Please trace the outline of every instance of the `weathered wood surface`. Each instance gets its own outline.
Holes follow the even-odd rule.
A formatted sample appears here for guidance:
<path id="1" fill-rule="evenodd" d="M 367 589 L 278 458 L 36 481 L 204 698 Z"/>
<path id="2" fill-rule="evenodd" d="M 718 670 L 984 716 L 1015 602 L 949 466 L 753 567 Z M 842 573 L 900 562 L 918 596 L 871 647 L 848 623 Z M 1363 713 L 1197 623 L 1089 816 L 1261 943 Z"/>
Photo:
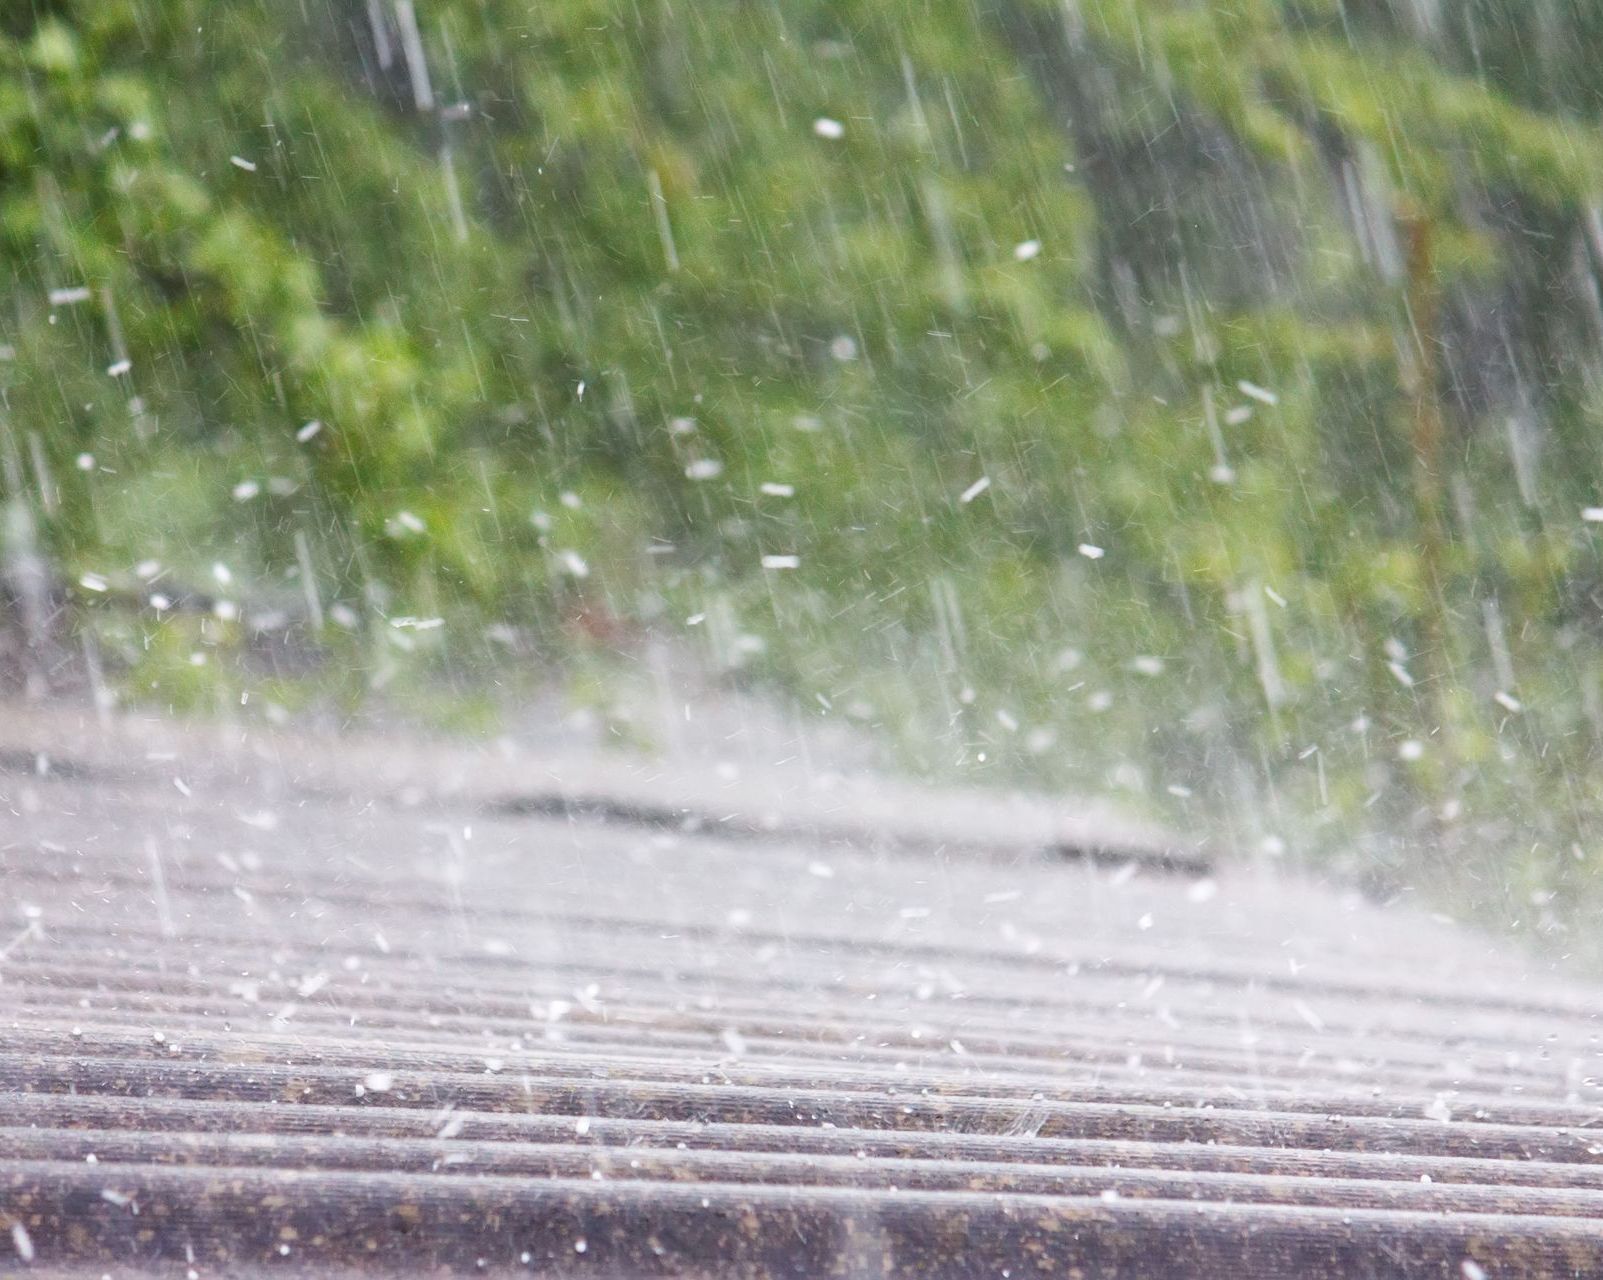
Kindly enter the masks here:
<path id="1" fill-rule="evenodd" d="M 498 1273 L 610 1276 L 1603 1275 L 1603 1123 L 1597 989 L 1448 921 L 1311 884 L 1267 879 L 1144 828 L 1038 801 L 923 795 L 754 762 L 700 773 L 616 760 L 318 740 L 0 707 L 0 1274 L 279 1275 Z"/>

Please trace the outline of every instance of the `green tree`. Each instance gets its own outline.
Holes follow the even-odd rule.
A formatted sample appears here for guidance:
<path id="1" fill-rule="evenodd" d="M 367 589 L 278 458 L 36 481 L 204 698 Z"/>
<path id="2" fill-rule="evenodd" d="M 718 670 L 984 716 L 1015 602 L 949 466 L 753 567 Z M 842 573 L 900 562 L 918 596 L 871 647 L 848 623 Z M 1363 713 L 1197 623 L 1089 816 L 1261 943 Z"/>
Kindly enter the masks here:
<path id="1" fill-rule="evenodd" d="M 1576 4 L 1394 0 L 1000 0 L 996 3 L 353 0 L 294 6 L 167 0 L 56 0 L 0 20 L 0 235 L 6 491 L 130 675 L 157 700 L 234 686 L 189 666 L 275 610 L 373 686 L 412 654 L 451 664 L 514 632 L 549 657 L 641 627 L 706 637 L 715 657 L 887 728 L 920 766 L 1138 790 L 1156 806 L 1207 803 L 1238 832 L 1376 856 L 1376 835 L 1466 862 L 1477 848 L 1520 850 L 1499 878 L 1528 898 L 1566 886 L 1595 829 L 1603 570 L 1585 510 L 1597 504 L 1603 145 L 1593 76 L 1603 21 Z M 201 614 L 148 607 L 165 582 L 204 592 Z M 94 606 L 119 592 L 144 604 L 131 615 Z"/>

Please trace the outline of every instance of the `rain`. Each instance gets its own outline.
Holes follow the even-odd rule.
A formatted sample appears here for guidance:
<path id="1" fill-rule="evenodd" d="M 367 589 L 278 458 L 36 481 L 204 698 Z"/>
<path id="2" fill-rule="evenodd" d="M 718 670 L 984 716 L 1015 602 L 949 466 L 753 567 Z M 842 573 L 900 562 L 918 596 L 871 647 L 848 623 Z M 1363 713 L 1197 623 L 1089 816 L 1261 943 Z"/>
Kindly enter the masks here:
<path id="1" fill-rule="evenodd" d="M 187 1221 L 186 1179 L 225 1169 L 231 1197 L 290 1206 L 264 1235 L 164 1235 L 150 1255 L 195 1274 L 344 1267 L 326 1204 L 374 1204 L 388 1266 L 473 1272 L 733 1275 L 787 1238 L 783 1274 L 1022 1274 L 1039 1246 L 1068 1268 L 1119 1271 L 1184 1202 L 1218 1229 L 1174 1228 L 1174 1273 L 1255 1274 L 1226 1244 L 1237 1206 L 1258 1265 L 1298 1272 L 1275 1224 L 1306 1208 L 1329 1270 L 1369 1267 L 1365 1232 L 1416 1213 L 1550 1217 L 1530 1247 L 1603 1263 L 1603 1190 L 1577 1137 L 1603 1118 L 1595 1016 L 1603 959 L 1603 291 L 1603 10 L 1572 0 L 538 0 L 60 0 L 0 14 L 0 1266 L 101 1267 L 150 1222 Z M 1522 1256 L 1466 1231 L 1413 1239 L 1401 1274 L 1507 1275 Z M 231 1129 L 204 1105 L 268 1105 L 365 1123 Z M 928 1225 L 962 1202 L 975 1254 L 925 1255 Z M 726 1237 L 696 1205 L 745 1186 Z M 193 1161 L 152 1156 L 159 1135 L 181 1135 Z M 184 1083 L 252 1061 L 261 1079 Z"/>

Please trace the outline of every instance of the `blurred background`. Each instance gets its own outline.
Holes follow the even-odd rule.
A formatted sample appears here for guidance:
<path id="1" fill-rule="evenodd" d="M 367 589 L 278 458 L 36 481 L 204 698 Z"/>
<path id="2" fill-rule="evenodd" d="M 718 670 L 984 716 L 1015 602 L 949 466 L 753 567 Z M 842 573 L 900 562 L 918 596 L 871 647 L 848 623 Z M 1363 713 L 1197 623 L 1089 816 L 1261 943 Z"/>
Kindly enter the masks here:
<path id="1" fill-rule="evenodd" d="M 642 750 L 670 750 L 681 692 L 817 730 L 916 776 L 1100 795 L 1268 862 L 1307 866 L 1584 951 L 1603 882 L 1603 292 L 1603 7 L 1570 0 L 20 0 L 0 9 L 0 674 L 14 697 L 70 696 L 280 722 L 306 717 L 488 734 L 544 721 Z"/>

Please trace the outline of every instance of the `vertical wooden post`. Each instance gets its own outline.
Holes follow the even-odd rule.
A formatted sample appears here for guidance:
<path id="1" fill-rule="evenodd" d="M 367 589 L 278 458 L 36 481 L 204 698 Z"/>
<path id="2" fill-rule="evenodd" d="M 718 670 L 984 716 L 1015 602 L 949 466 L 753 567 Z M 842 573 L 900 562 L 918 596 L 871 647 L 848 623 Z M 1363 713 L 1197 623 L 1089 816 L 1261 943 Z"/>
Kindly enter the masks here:
<path id="1" fill-rule="evenodd" d="M 1445 750 L 1448 736 L 1445 678 L 1450 667 L 1444 589 L 1445 536 L 1444 517 L 1444 421 L 1438 396 L 1439 294 L 1433 250 L 1433 226 L 1428 216 L 1416 208 L 1405 208 L 1398 219 L 1405 238 L 1406 262 L 1405 303 L 1410 330 L 1413 359 L 1404 363 L 1404 391 L 1410 403 L 1413 487 L 1424 601 L 1420 618 L 1420 651 L 1416 667 L 1419 682 L 1426 690 L 1424 702 L 1441 733 L 1439 742 Z"/>

